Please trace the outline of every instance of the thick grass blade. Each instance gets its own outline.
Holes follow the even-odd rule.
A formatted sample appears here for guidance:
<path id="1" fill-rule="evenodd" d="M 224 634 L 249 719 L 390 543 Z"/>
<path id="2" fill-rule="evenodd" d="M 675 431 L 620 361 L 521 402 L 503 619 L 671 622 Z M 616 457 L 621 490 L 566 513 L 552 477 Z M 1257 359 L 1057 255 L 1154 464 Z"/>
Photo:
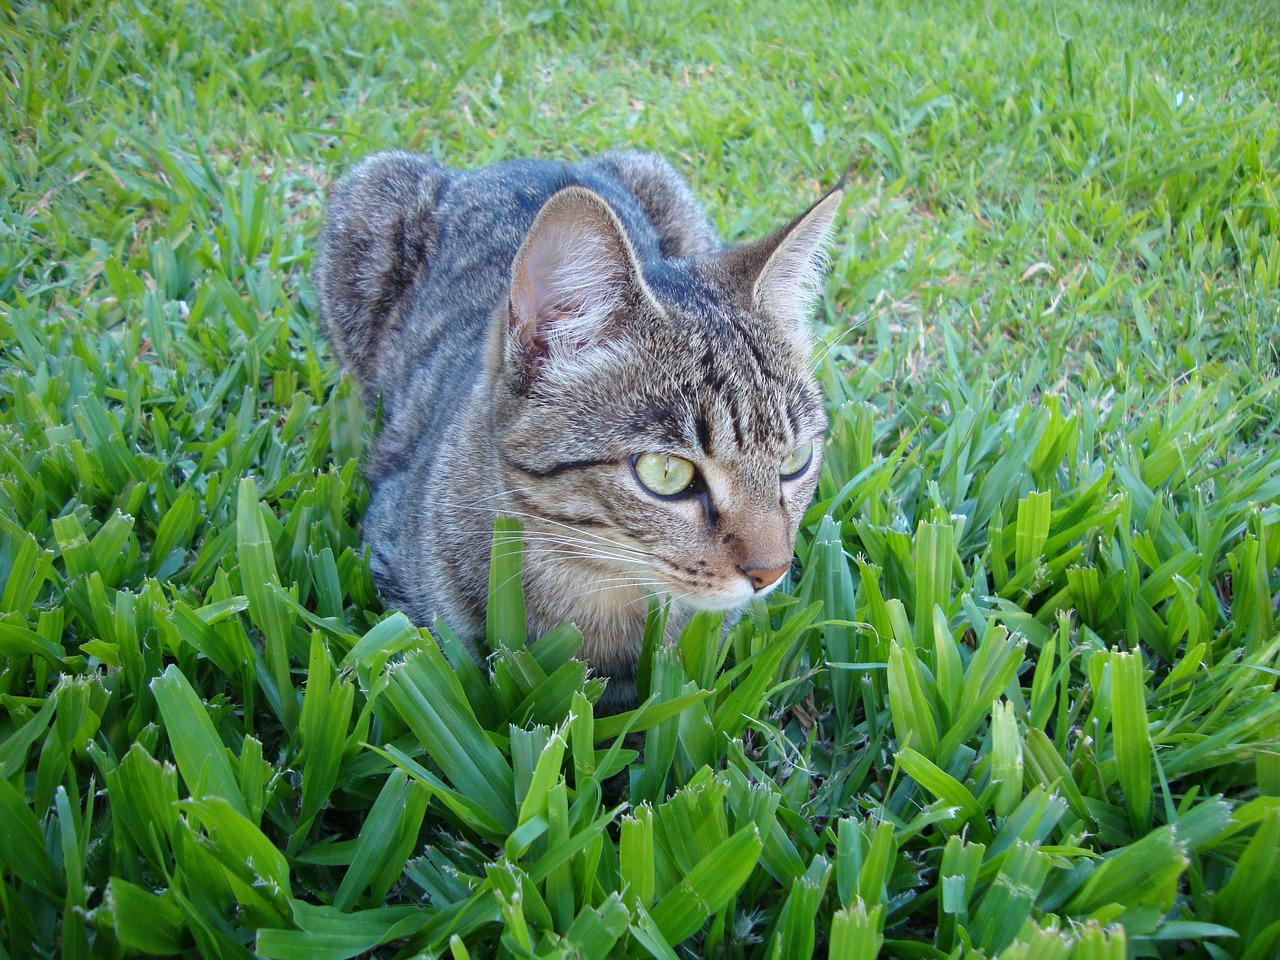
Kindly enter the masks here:
<path id="1" fill-rule="evenodd" d="M 1144 697 L 1146 690 L 1141 653 L 1118 653 L 1111 655 L 1111 692 L 1115 758 L 1120 784 L 1134 829 L 1140 834 L 1150 826 L 1152 807 L 1152 760 L 1149 727 Z"/>
<path id="2" fill-rule="evenodd" d="M 762 849 L 762 843 L 754 826 L 748 826 L 727 838 L 693 867 L 679 884 L 659 899 L 652 912 L 653 921 L 669 943 L 679 942 L 690 936 L 710 917 L 725 907 L 754 871 Z"/>
<path id="3" fill-rule="evenodd" d="M 513 517 L 497 516 L 495 520 L 490 564 L 486 624 L 486 635 L 489 650 L 496 651 L 501 645 L 513 648 L 524 646 L 528 637 L 522 577 L 523 545 L 521 523 Z"/>
<path id="4" fill-rule="evenodd" d="M 173 664 L 150 684 L 164 720 L 176 763 L 191 797 L 201 799 L 212 797 L 226 802 L 239 815 L 249 818 L 249 811 L 232 770 L 230 760 L 207 712 L 185 676 Z"/>
<path id="5" fill-rule="evenodd" d="M 1275 930 L 1280 921 L 1280 910 L 1274 892 L 1280 882 L 1280 810 L 1272 810 L 1260 823 L 1244 850 L 1230 878 L 1215 898 L 1213 904 L 1213 918 L 1236 931 L 1245 944 L 1263 940 L 1264 935 L 1274 944 L 1279 938 Z"/>
<path id="6" fill-rule="evenodd" d="M 599 907 L 584 906 L 565 933 L 565 941 L 585 960 L 606 960 L 611 956 L 615 945 L 628 928 L 631 916 L 617 892 L 611 894 Z"/>
<path id="7" fill-rule="evenodd" d="M 632 815 L 621 820 L 619 836 L 619 874 L 625 886 L 628 902 L 637 903 L 646 909 L 651 905 L 655 892 L 654 836 L 652 808 L 647 804 L 642 804 L 634 808 Z"/>
<path id="8" fill-rule="evenodd" d="M 318 633 L 312 635 L 308 675 L 299 723 L 299 731 L 303 747 L 301 827 L 295 833 L 295 840 L 309 828 L 313 819 L 328 800 L 337 781 L 346 743 L 346 737 L 355 700 L 354 685 L 341 679 L 332 680 L 332 667 L 327 650 Z"/>
<path id="9" fill-rule="evenodd" d="M 416 840 L 427 805 L 428 793 L 412 784 L 403 772 L 396 770 L 389 775 L 362 826 L 355 845 L 350 865 L 333 899 L 333 905 L 340 910 L 350 910 L 361 893 L 369 887 L 387 887 L 400 873 Z M 377 882 L 379 875 L 385 878 L 385 885 Z"/>
<path id="10" fill-rule="evenodd" d="M 815 538 L 815 565 L 821 580 L 821 595 L 823 607 L 831 618 L 853 620 L 856 608 L 856 599 L 850 564 L 845 554 L 839 526 L 829 514 L 821 519 Z M 829 661 L 852 662 L 858 660 L 855 629 L 849 624 L 830 625 L 824 632 L 824 643 Z M 841 721 L 845 723 L 853 707 L 853 677 L 843 670 L 831 670 L 830 678 L 834 700 Z"/>
<path id="11" fill-rule="evenodd" d="M 848 907 L 836 911 L 832 916 L 828 956 L 832 960 L 875 960 L 879 955 L 884 938 L 881 932 L 883 922 L 883 905 L 877 905 L 868 909 L 864 901 L 858 899 Z"/>
<path id="12" fill-rule="evenodd" d="M 915 641 L 919 647 L 930 651 L 934 645 L 934 611 L 936 607 L 947 608 L 951 602 L 952 571 L 955 560 L 954 529 L 949 522 L 921 523 L 917 526 L 914 548 L 915 602 L 913 623 L 916 631 Z"/>
<path id="13" fill-rule="evenodd" d="M 509 828 L 516 826 L 514 779 L 510 764 L 486 737 L 464 695 L 460 683 L 445 659 L 435 647 L 427 647 L 407 659 L 392 671 L 387 693 L 390 702 L 449 780 L 460 792 L 490 812 L 497 822 Z"/>
<path id="14" fill-rule="evenodd" d="M 242 588 L 249 599 L 249 613 L 263 634 L 266 664 L 274 681 L 282 713 L 281 720 L 287 729 L 292 729 L 297 720 L 298 710 L 290 666 L 293 626 L 289 607 L 277 593 L 280 583 L 275 560 L 274 547 L 263 521 L 256 485 L 252 478 L 245 478 L 240 482 L 237 495 L 236 534 Z"/>
<path id="15" fill-rule="evenodd" d="M 997 788 L 994 803 L 995 816 L 1007 817 L 1022 799 L 1024 772 L 1022 740 L 1012 703 L 1001 701 L 993 705 L 992 722 L 991 777 Z"/>
<path id="16" fill-rule="evenodd" d="M 938 748 L 938 731 L 936 721 L 926 693 L 920 665 L 913 646 L 905 646 L 896 639 L 891 642 L 888 670 L 888 683 L 889 703 L 899 744 L 905 746 L 914 744 L 925 757 L 936 755 Z M 891 612 L 898 601 L 890 601 Z"/>
<path id="17" fill-rule="evenodd" d="M 960 821 L 971 825 L 975 833 L 983 836 L 987 831 L 982 808 L 972 794 L 965 786 L 915 750 L 908 748 L 898 753 L 898 760 L 904 772 L 936 798 L 954 809 Z"/>
<path id="18" fill-rule="evenodd" d="M 114 935 L 122 946 L 148 956 L 168 956 L 178 954 L 189 948 L 190 943 L 181 909 L 165 896 L 159 896 L 137 885 L 114 876 L 109 882 L 104 905 L 109 911 L 109 921 Z"/>
<path id="19" fill-rule="evenodd" d="M 769 956 L 775 958 L 812 958 L 815 942 L 815 920 L 830 874 L 830 864 L 819 855 L 812 862 L 804 875 L 793 880 L 791 888 L 778 919 L 774 935 L 770 945 Z"/>
<path id="20" fill-rule="evenodd" d="M 1116 852 L 1098 865 L 1064 907 L 1069 914 L 1085 916 L 1113 904 L 1127 908 L 1150 907 L 1161 913 L 1169 910 L 1177 893 L 1178 883 L 1189 862 L 1184 847 L 1176 838 L 1172 828 L 1166 826 L 1153 831 L 1135 843 Z"/>

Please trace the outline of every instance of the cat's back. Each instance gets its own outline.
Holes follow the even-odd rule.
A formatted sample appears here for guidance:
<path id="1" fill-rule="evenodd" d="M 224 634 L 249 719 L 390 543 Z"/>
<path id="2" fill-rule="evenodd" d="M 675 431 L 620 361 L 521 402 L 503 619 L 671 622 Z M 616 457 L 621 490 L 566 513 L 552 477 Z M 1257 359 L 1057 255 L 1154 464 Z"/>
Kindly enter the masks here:
<path id="1" fill-rule="evenodd" d="M 717 248 L 721 242 L 682 178 L 664 159 L 651 153 L 612 152 L 573 164 L 537 159 L 518 159 L 469 170 L 451 169 L 424 155 L 395 152 L 374 154 L 345 175 L 332 190 L 313 277 L 319 296 L 321 322 L 343 365 L 359 382 L 368 401 L 380 397 L 387 408 L 396 405 L 426 365 L 447 365 L 455 374 L 437 388 L 465 388 L 480 368 L 488 320 L 508 285 L 510 268 L 523 238 L 542 205 L 556 192 L 571 185 L 588 187 L 606 200 L 621 220 L 641 262 L 701 255 Z"/>
<path id="2" fill-rule="evenodd" d="M 654 256 L 657 250 L 652 228 L 624 187 L 615 178 L 584 164 L 572 165 L 538 159 L 519 159 L 470 170 L 450 171 L 439 193 L 435 214 L 437 245 L 435 256 L 409 306 L 409 341 L 417 341 L 422 362 L 439 355 L 444 345 L 438 335 L 467 345 L 468 371 L 482 360 L 475 346 L 483 342 L 494 307 L 507 291 L 511 266 L 525 235 L 545 201 L 560 190 L 572 185 L 589 186 L 605 197 L 624 219 L 636 248 Z"/>
<path id="3" fill-rule="evenodd" d="M 687 188 L 676 172 L 653 154 L 614 153 L 572 164 L 530 158 L 518 159 L 469 170 L 450 171 L 439 195 L 437 209 L 438 251 L 422 289 L 425 308 L 450 313 L 457 311 L 484 324 L 500 296 L 506 292 L 511 266 L 522 241 L 544 203 L 555 193 L 570 186 L 584 186 L 604 198 L 619 217 L 641 262 L 649 262 L 677 254 L 666 248 L 654 219 L 669 220 L 670 199 L 659 197 L 655 188 L 665 183 L 672 195 L 678 190 L 687 194 Z M 700 208 L 688 228 L 707 230 Z"/>

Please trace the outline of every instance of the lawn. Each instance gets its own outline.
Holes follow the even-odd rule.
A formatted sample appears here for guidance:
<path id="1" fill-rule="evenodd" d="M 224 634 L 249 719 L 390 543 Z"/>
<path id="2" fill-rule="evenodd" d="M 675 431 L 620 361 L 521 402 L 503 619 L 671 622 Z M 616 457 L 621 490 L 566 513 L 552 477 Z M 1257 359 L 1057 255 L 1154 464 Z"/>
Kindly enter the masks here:
<path id="1" fill-rule="evenodd" d="M 722 3 L 713 1 L 372 4 L 67 0 L 8 7 L 0 20 L 0 957 L 178 954 L 203 957 L 734 957 L 1272 958 L 1280 954 L 1280 42 L 1272 3 Z M 527 644 L 509 556 L 493 570 L 488 661 L 478 668 L 443 626 L 439 642 L 379 604 L 359 542 L 369 418 L 318 333 L 309 270 L 326 186 L 365 152 L 404 146 L 465 167 L 525 153 L 566 159 L 621 145 L 660 150 L 689 178 L 730 240 L 780 225 L 848 167 L 851 184 L 816 333 L 833 424 L 819 492 L 802 528 L 793 580 L 728 633 L 703 616 L 671 647 L 646 645 L 635 713 L 594 716 L 601 685 L 577 662 L 572 628 Z"/>

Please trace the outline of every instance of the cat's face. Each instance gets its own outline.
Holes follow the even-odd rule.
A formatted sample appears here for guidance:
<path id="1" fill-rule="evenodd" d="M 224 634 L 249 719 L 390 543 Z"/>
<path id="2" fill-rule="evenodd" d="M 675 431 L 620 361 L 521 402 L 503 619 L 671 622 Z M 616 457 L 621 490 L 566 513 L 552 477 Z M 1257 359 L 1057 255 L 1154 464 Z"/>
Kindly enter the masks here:
<path id="1" fill-rule="evenodd" d="M 582 588 L 616 596 L 659 592 L 697 609 L 730 609 L 774 588 L 788 568 L 799 522 L 818 482 L 826 418 L 819 389 L 812 376 L 806 321 L 821 268 L 823 242 L 840 197 L 831 195 L 793 225 L 756 245 L 734 249 L 699 261 L 649 265 L 643 275 L 617 222 L 603 202 L 585 190 L 571 188 L 549 201 L 516 260 L 507 333 L 495 350 L 495 418 L 503 471 L 515 510 L 525 521 L 531 543 L 590 572 Z"/>

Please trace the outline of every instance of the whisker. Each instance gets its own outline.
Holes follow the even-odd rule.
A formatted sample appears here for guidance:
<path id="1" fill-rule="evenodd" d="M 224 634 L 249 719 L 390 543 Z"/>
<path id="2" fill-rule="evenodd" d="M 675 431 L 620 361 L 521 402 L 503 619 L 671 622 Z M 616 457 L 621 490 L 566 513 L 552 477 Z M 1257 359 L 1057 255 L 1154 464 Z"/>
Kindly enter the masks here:
<path id="1" fill-rule="evenodd" d="M 668 587 L 663 591 L 661 595 L 666 597 L 673 603 L 692 595 L 688 592 L 678 592 L 672 593 Z M 648 599 L 647 596 L 634 599 L 623 606 L 624 610 L 640 602 Z"/>
<path id="2" fill-rule="evenodd" d="M 861 315 L 853 319 L 848 327 L 835 339 L 828 343 L 810 367 L 810 373 L 816 372 L 826 358 L 836 346 L 840 345 L 841 341 L 863 328 L 870 316 L 870 311 L 864 311 Z"/>
<path id="3" fill-rule="evenodd" d="M 494 542 L 503 543 L 523 542 L 528 543 L 555 543 L 569 545 L 597 546 L 596 544 L 577 538 L 573 538 L 557 534 L 527 533 L 523 534 L 500 534 L 494 537 Z M 644 552 L 618 544 L 612 544 L 617 549 L 643 556 Z"/>
<path id="4" fill-rule="evenodd" d="M 527 536 L 499 536 L 493 540 L 500 545 L 519 544 L 534 546 L 565 546 L 646 560 L 652 559 L 647 554 L 618 545 L 597 543 L 598 542 L 555 535 L 531 534 Z"/>
<path id="5" fill-rule="evenodd" d="M 650 578 L 610 578 L 591 581 L 592 586 L 602 585 L 611 589 L 618 588 L 632 588 L 649 587 L 657 589 L 666 587 L 666 583 Z M 574 595 L 584 595 L 593 591 L 583 591 Z"/>
<path id="6" fill-rule="evenodd" d="M 577 592 L 569 596 L 573 599 L 582 599 L 611 591 L 624 590 L 643 590 L 643 597 L 637 599 L 643 599 L 661 592 L 662 584 L 652 583 L 639 583 L 637 584 L 618 584 L 600 587 L 590 590 Z"/>
<path id="7" fill-rule="evenodd" d="M 593 552 L 581 550 L 544 549 L 545 553 L 556 559 L 594 561 L 615 564 L 621 567 L 638 566 L 637 562 L 625 556 L 618 556 L 603 552 Z M 514 556 L 517 551 L 513 550 L 496 554 L 500 558 Z"/>
<path id="8" fill-rule="evenodd" d="M 635 549 L 612 539 L 588 530 L 575 527 L 567 523 L 524 511 L 455 503 L 437 500 L 436 503 L 459 510 L 469 510 L 475 512 L 526 518 L 566 529 L 579 536 L 584 536 L 607 544 L 625 549 Z"/>
<path id="9" fill-rule="evenodd" d="M 633 564 L 640 563 L 648 558 L 632 554 L 627 554 L 609 550 L 589 543 L 537 539 L 528 541 L 502 540 L 496 542 L 501 547 L 513 547 L 508 553 L 515 553 L 517 547 L 522 546 L 536 552 L 556 553 L 563 548 L 611 558 Z"/>

